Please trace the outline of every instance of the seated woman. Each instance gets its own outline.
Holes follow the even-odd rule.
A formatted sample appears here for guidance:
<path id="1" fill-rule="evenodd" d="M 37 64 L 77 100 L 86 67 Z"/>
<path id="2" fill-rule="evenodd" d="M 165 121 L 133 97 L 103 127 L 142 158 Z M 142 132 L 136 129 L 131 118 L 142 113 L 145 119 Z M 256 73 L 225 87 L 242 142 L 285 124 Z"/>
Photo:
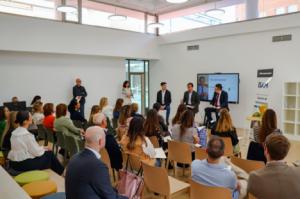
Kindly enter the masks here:
<path id="1" fill-rule="evenodd" d="M 102 97 L 100 100 L 99 104 L 100 110 L 101 114 L 102 113 L 111 121 L 113 117 L 112 109 L 113 109 L 110 105 L 109 107 L 108 98 L 106 97 Z"/>
<path id="2" fill-rule="evenodd" d="M 86 120 L 80 112 L 80 105 L 79 101 L 75 100 L 77 99 L 72 99 L 68 107 L 68 111 L 70 112 L 70 116 L 71 120 L 75 121 L 79 121 L 83 123 L 87 122 L 86 121 Z"/>
<path id="3" fill-rule="evenodd" d="M 60 175 L 63 173 L 64 169 L 55 156 L 52 151 L 47 148 L 38 145 L 34 137 L 27 129 L 32 122 L 32 118 L 31 114 L 27 111 L 19 111 L 16 116 L 16 122 L 20 126 L 12 132 L 11 141 L 11 149 L 8 155 L 9 163 L 10 167 L 17 171 L 42 170 L 51 168 L 54 171 Z"/>
<path id="4" fill-rule="evenodd" d="M 180 124 L 176 124 L 172 127 L 171 131 L 172 133 L 172 137 L 175 141 L 184 142 L 190 145 L 191 147 L 192 154 L 192 158 L 194 161 L 194 155 L 195 147 L 194 145 L 200 141 L 198 135 L 197 129 L 194 126 L 194 115 L 193 111 L 189 110 L 185 110 L 187 111 L 183 112 L 180 118 Z"/>
<path id="5" fill-rule="evenodd" d="M 2 147 L 2 145 L 5 135 L 9 128 L 9 117 L 10 113 L 7 107 L 1 107 L 0 110 L 0 150 Z"/>
<path id="6" fill-rule="evenodd" d="M 35 102 L 33 106 L 33 113 L 32 117 L 33 121 L 33 124 L 38 125 L 44 124 L 43 123 L 44 117 L 45 117 L 43 113 L 43 106 L 42 102 Z"/>
<path id="7" fill-rule="evenodd" d="M 34 97 L 31 103 L 31 106 L 34 106 L 35 103 L 40 102 L 41 102 L 41 96 L 37 95 L 35 96 Z"/>
<path id="8" fill-rule="evenodd" d="M 217 123 L 216 127 L 211 130 L 211 134 L 214 135 L 222 137 L 230 137 L 232 142 L 233 148 L 233 152 L 234 154 L 238 154 L 240 151 L 239 142 L 235 127 L 233 125 L 231 117 L 227 109 L 223 109 L 219 112 L 220 114 L 219 119 Z"/>
<path id="9" fill-rule="evenodd" d="M 131 117 L 137 117 L 135 116 L 140 117 L 144 117 L 142 115 L 138 113 L 139 107 L 137 103 L 132 103 L 131 106 Z"/>
<path id="10" fill-rule="evenodd" d="M 123 151 L 137 156 L 143 161 L 144 161 L 149 164 L 154 165 L 155 163 L 155 151 L 153 146 L 150 140 L 145 135 L 143 128 L 144 119 L 140 117 L 134 117 L 130 122 L 129 128 L 127 134 L 125 134 L 122 138 L 120 142 L 121 147 Z"/>
<path id="11" fill-rule="evenodd" d="M 161 127 L 159 123 L 159 119 L 157 113 L 158 112 L 154 109 L 152 109 L 148 111 L 146 119 L 144 123 L 144 128 L 145 134 L 147 137 L 151 137 L 153 136 L 157 137 L 158 141 L 160 145 L 160 147 L 162 147 L 164 142 L 163 143 L 162 136 L 162 131 Z"/>
<path id="12" fill-rule="evenodd" d="M 88 123 L 90 127 L 91 126 L 94 125 L 93 120 L 93 116 L 96 114 L 100 113 L 100 107 L 97 105 L 93 105 L 95 106 L 92 106 L 90 115 Z"/>
<path id="13" fill-rule="evenodd" d="M 46 103 L 43 108 L 44 116 L 45 116 L 43 122 L 44 127 L 50 129 L 54 131 L 54 122 L 55 118 L 54 113 L 54 104 L 52 103 Z"/>
<path id="14" fill-rule="evenodd" d="M 161 107 L 160 103 L 154 103 L 153 106 L 153 110 L 154 108 L 157 112 L 157 114 L 159 118 L 159 123 L 161 127 L 164 132 L 168 132 L 169 128 L 168 130 L 168 125 L 166 125 L 165 121 L 163 117 L 163 116 L 160 115 L 159 112 L 160 111 L 162 106 Z"/>
<path id="15" fill-rule="evenodd" d="M 187 108 L 185 104 L 180 104 L 177 109 L 176 115 L 175 116 L 172 120 L 172 126 L 173 126 L 180 123 L 180 118 L 183 112 L 187 110 Z"/>
<path id="16" fill-rule="evenodd" d="M 117 140 L 120 141 L 124 134 L 126 134 L 129 126 L 129 124 L 132 118 L 131 115 L 131 106 L 129 105 L 124 105 L 121 110 L 119 119 L 118 124 L 118 126 L 116 130 L 117 132 Z"/>
<path id="17" fill-rule="evenodd" d="M 64 133 L 65 136 L 71 136 L 78 140 L 79 140 L 83 132 L 84 132 L 83 129 L 82 129 L 75 127 L 71 119 L 66 117 L 67 111 L 67 105 L 63 104 L 60 104 L 56 106 L 56 118 L 54 124 L 56 131 L 60 131 L 60 132 Z"/>
<path id="18" fill-rule="evenodd" d="M 113 119 L 117 121 L 118 121 L 120 114 L 123 104 L 124 100 L 121 98 L 120 98 L 116 100 L 116 102 L 115 106 L 113 110 Z"/>

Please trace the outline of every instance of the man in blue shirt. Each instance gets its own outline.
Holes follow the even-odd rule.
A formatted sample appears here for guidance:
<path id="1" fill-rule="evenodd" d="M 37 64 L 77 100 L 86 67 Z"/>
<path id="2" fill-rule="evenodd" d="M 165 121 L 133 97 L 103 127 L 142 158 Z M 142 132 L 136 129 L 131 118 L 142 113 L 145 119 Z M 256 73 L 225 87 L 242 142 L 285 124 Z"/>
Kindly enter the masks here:
<path id="1" fill-rule="evenodd" d="M 208 158 L 204 160 L 194 160 L 191 167 L 192 171 L 192 178 L 194 181 L 207 186 L 220 187 L 229 188 L 232 192 L 232 199 L 238 199 L 239 195 L 239 187 L 236 175 L 230 168 L 227 164 L 221 162 L 221 157 L 223 156 L 224 152 L 225 145 L 222 139 L 218 137 L 212 137 L 208 143 L 207 150 Z"/>

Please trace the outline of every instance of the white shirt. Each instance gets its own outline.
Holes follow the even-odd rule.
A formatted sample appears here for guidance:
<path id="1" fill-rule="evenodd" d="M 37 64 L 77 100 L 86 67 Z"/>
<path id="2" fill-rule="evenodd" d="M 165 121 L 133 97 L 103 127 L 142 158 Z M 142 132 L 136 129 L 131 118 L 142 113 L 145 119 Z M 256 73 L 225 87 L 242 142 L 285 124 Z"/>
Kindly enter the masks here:
<path id="1" fill-rule="evenodd" d="M 36 125 L 39 125 L 43 123 L 44 118 L 44 114 L 42 113 L 34 113 L 32 116 L 33 123 Z"/>
<path id="2" fill-rule="evenodd" d="M 218 94 L 217 103 L 217 107 L 220 107 L 220 99 L 221 93 Z"/>
<path id="3" fill-rule="evenodd" d="M 189 92 L 189 96 L 188 103 L 190 106 L 192 104 L 191 100 L 192 96 L 192 92 Z"/>
<path id="4" fill-rule="evenodd" d="M 146 143 L 142 144 L 143 152 L 151 158 L 155 158 L 156 153 L 153 145 L 148 137 L 145 137 L 145 139 Z"/>
<path id="5" fill-rule="evenodd" d="M 45 151 L 45 149 L 37 143 L 34 137 L 26 128 L 22 127 L 19 127 L 13 131 L 12 134 L 10 141 L 11 141 L 11 149 L 8 154 L 8 159 L 12 161 L 16 161 L 18 162 L 23 161 L 27 159 L 32 159 L 36 157 L 39 157 L 43 155 Z"/>
<path id="6" fill-rule="evenodd" d="M 165 96 L 166 91 L 164 90 L 162 90 L 162 105 L 166 104 L 165 103 L 165 98 L 164 100 Z"/>
<path id="7" fill-rule="evenodd" d="M 100 159 L 101 157 L 100 153 L 91 148 L 87 147 L 85 148 L 89 150 L 92 152 L 93 152 L 97 159 Z"/>
<path id="8" fill-rule="evenodd" d="M 107 106 L 103 107 L 103 108 L 101 112 L 102 113 L 107 117 L 108 117 L 110 121 L 112 120 L 113 116 L 113 108 L 110 106 Z"/>

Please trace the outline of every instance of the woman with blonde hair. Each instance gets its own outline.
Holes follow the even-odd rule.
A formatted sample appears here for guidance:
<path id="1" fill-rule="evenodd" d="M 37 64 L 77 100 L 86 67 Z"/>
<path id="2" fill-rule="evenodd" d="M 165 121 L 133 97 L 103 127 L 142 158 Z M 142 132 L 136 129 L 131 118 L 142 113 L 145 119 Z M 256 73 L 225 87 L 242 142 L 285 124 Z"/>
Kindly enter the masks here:
<path id="1" fill-rule="evenodd" d="M 237 137 L 236 129 L 233 124 L 231 117 L 228 110 L 226 109 L 221 109 L 220 112 L 220 116 L 218 121 L 216 127 L 211 130 L 211 134 L 214 135 L 222 137 L 230 137 L 232 142 L 233 148 L 233 152 L 234 154 L 238 154 L 240 151 L 238 136 Z"/>
<path id="2" fill-rule="evenodd" d="M 113 109 L 110 105 L 109 107 L 108 98 L 106 97 L 102 97 L 100 100 L 99 104 L 100 112 L 102 113 L 111 121 L 113 117 Z"/>

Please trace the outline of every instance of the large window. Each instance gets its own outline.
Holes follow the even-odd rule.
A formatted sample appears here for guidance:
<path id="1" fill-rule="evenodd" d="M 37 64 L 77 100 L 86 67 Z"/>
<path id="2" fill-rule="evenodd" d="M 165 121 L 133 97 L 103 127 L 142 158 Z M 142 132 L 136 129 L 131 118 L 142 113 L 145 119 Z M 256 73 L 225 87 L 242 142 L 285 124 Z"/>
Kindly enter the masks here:
<path id="1" fill-rule="evenodd" d="M 260 14 L 261 17 L 264 17 L 278 15 L 295 12 L 297 12 L 299 7 L 300 7 L 300 1 L 298 0 L 259 0 L 259 13 L 265 13 L 262 15 Z"/>

